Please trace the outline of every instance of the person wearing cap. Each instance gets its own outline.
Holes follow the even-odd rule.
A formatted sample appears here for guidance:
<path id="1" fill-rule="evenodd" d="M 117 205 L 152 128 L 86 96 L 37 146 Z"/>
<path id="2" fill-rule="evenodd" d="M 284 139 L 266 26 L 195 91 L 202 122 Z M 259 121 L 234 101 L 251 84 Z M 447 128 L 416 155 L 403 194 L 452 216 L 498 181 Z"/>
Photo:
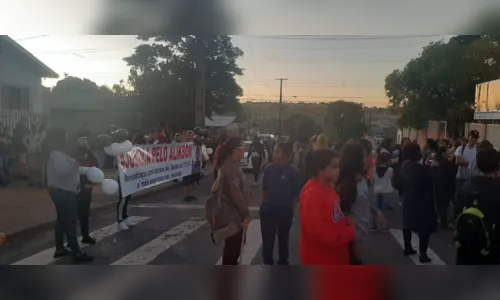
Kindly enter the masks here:
<path id="1" fill-rule="evenodd" d="M 89 221 L 91 201 L 92 191 L 93 187 L 91 182 L 88 179 L 86 175 L 80 175 L 80 190 L 78 194 L 78 213 L 82 239 L 82 243 L 87 244 L 95 244 L 96 241 L 89 234 Z M 78 162 L 80 166 L 89 167 L 97 167 L 98 163 L 98 160 L 90 149 L 87 137 L 80 137 L 77 141 L 77 151 L 74 158 Z"/>
<path id="2" fill-rule="evenodd" d="M 477 145 L 479 137 L 479 132 L 476 130 L 471 130 L 468 136 L 467 143 L 462 145 L 457 148 L 454 154 L 455 158 L 456 165 L 458 166 L 458 170 L 456 176 L 456 192 L 460 191 L 464 184 L 470 179 L 471 173 L 471 168 L 473 167 L 473 163 L 476 159 L 477 151 Z M 461 205 L 454 201 L 454 214 L 455 220 L 461 212 Z"/>

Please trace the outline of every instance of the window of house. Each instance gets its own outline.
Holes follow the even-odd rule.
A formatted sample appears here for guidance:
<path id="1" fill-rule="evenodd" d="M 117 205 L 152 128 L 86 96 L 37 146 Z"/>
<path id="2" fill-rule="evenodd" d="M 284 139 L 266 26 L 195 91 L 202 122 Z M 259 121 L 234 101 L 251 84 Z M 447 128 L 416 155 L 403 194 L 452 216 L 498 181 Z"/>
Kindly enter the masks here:
<path id="1" fill-rule="evenodd" d="M 7 109 L 16 110 L 30 110 L 29 95 L 29 89 L 27 88 L 10 86 L 6 85 L 1 85 L 1 93 L 0 97 L 1 101 L 1 109 L 9 110 Z"/>

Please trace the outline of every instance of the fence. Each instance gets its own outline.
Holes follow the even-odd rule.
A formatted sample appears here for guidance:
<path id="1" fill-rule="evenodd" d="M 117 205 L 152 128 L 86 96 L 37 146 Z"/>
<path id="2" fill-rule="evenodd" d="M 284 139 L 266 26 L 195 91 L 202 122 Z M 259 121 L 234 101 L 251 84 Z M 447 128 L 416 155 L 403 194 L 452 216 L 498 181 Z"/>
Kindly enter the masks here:
<path id="1" fill-rule="evenodd" d="M 28 123 L 38 126 L 48 121 L 48 116 L 42 113 L 36 113 L 23 110 L 0 110 L 0 121 L 4 126 L 9 127 L 12 131 L 18 123 L 22 118 L 27 118 L 30 122 Z"/>

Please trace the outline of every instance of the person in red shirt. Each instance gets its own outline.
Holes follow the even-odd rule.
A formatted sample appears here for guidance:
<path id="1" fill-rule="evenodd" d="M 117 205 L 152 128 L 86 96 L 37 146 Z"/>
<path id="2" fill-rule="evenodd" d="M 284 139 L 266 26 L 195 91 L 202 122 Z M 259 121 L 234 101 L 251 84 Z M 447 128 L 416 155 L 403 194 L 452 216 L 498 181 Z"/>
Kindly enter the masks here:
<path id="1" fill-rule="evenodd" d="M 156 139 L 158 140 L 158 144 L 167 144 L 168 142 L 165 132 L 165 130 L 163 129 L 161 129 L 158 134 Z"/>
<path id="2" fill-rule="evenodd" d="M 321 150 L 311 151 L 306 155 L 306 172 L 312 178 L 305 185 L 300 196 L 300 257 L 303 265 L 350 265 L 349 243 L 354 239 L 355 233 L 355 229 L 349 218 L 344 215 L 340 207 L 340 199 L 333 187 L 339 176 L 339 158 L 334 152 L 328 149 L 319 149 Z"/>

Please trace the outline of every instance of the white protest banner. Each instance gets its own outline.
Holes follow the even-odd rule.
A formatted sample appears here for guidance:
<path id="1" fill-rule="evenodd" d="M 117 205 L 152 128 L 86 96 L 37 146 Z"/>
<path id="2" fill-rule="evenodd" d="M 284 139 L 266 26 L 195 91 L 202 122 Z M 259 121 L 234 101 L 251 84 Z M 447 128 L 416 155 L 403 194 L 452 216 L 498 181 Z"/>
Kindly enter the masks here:
<path id="1" fill-rule="evenodd" d="M 120 156 L 118 165 L 119 171 L 119 177 L 122 193 L 124 197 L 141 190 L 187 176 L 191 175 L 193 170 L 193 165 L 196 155 L 196 147 L 191 143 L 175 143 L 171 144 L 143 145 L 136 146 L 129 152 Z"/>

